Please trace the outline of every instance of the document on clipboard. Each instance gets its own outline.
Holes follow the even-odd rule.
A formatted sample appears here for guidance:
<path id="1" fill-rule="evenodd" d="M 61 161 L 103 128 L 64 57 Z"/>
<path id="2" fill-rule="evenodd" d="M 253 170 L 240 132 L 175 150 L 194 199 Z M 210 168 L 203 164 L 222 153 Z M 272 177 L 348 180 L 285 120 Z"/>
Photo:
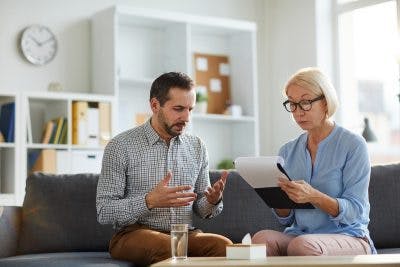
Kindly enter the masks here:
<path id="1" fill-rule="evenodd" d="M 244 179 L 256 192 L 269 207 L 283 209 L 314 209 L 313 205 L 309 203 L 297 203 L 291 200 L 283 190 L 277 185 L 279 177 L 285 177 L 290 180 L 291 179 L 283 168 L 284 164 L 283 158 L 279 156 L 271 156 L 267 157 L 239 157 L 234 161 L 235 167 L 238 172 Z"/>

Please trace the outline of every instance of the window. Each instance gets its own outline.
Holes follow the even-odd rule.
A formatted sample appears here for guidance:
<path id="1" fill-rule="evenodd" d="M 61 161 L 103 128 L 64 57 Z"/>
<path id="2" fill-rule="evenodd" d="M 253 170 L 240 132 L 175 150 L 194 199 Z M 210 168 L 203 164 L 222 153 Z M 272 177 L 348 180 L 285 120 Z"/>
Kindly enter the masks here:
<path id="1" fill-rule="evenodd" d="M 400 49 L 398 39 L 398 29 L 397 4 L 397 0 L 367 1 L 361 1 L 353 2 L 337 0 L 337 14 L 339 65 L 339 94 L 341 106 L 341 125 L 357 133 L 362 134 L 364 127 L 364 119 L 367 118 L 371 129 L 377 138 L 376 142 L 368 143 L 372 164 L 385 163 L 400 161 L 400 96 L 399 81 Z"/>

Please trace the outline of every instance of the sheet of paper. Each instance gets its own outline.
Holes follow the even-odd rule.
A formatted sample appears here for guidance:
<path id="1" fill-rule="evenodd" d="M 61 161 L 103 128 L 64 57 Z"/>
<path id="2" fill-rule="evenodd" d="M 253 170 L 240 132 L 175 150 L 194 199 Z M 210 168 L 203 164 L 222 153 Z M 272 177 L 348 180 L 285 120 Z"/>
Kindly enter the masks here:
<path id="1" fill-rule="evenodd" d="M 208 62 L 207 58 L 203 57 L 199 57 L 198 59 L 197 57 L 196 63 L 196 67 L 198 71 L 207 71 L 208 69 Z"/>
<path id="2" fill-rule="evenodd" d="M 211 80 L 210 78 L 210 88 L 211 92 L 213 92 L 220 93 L 222 90 L 222 85 L 221 80 L 216 78 L 212 78 Z"/>
<path id="3" fill-rule="evenodd" d="M 284 166 L 284 161 L 282 157 L 278 156 L 270 156 L 268 157 L 239 157 L 234 161 L 235 167 L 238 172 L 253 188 L 276 187 L 277 183 L 279 177 L 285 177 L 285 175 L 281 173 L 277 166 L 277 162 Z"/>
<path id="4" fill-rule="evenodd" d="M 228 63 L 220 63 L 219 66 L 219 71 L 220 75 L 228 76 L 230 73 L 230 67 Z"/>

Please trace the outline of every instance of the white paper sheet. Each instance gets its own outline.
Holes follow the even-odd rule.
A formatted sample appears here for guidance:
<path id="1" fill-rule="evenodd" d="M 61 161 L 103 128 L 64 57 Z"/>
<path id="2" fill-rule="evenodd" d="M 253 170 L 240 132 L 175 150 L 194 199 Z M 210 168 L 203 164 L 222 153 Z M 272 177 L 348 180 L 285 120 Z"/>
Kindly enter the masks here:
<path id="1" fill-rule="evenodd" d="M 278 168 L 276 163 L 280 163 L 284 167 L 284 159 L 279 156 L 271 156 L 267 157 L 239 157 L 234 161 L 235 167 L 238 172 L 253 188 L 276 187 L 277 183 L 279 177 L 286 177 Z"/>

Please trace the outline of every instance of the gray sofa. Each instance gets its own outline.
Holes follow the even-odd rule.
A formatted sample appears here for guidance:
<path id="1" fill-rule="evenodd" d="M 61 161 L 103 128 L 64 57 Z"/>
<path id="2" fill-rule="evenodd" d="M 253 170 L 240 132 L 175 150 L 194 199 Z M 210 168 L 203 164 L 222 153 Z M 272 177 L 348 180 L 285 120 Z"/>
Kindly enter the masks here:
<path id="1" fill-rule="evenodd" d="M 108 242 L 113 232 L 112 227 L 98 224 L 96 220 L 95 195 L 98 175 L 92 174 L 68 175 L 48 175 L 37 173 L 27 179 L 26 186 L 26 194 L 23 207 L 0 207 L 0 267 L 24 266 L 136 266 L 132 263 L 112 260 L 107 252 Z M 246 233 L 253 233 L 265 228 L 283 230 L 272 215 L 270 210 L 244 180 L 235 172 L 230 172 L 224 196 L 224 210 L 222 214 L 212 220 L 205 220 L 194 218 L 195 225 L 205 231 L 217 233 L 227 236 L 235 242 L 239 242 Z M 400 220 L 400 163 L 383 166 L 373 166 L 372 171 L 370 189 L 371 214 L 370 231 L 379 253 L 400 253 L 400 229 L 397 224 Z M 211 180 L 215 181 L 219 176 L 219 172 L 211 172 Z"/>

